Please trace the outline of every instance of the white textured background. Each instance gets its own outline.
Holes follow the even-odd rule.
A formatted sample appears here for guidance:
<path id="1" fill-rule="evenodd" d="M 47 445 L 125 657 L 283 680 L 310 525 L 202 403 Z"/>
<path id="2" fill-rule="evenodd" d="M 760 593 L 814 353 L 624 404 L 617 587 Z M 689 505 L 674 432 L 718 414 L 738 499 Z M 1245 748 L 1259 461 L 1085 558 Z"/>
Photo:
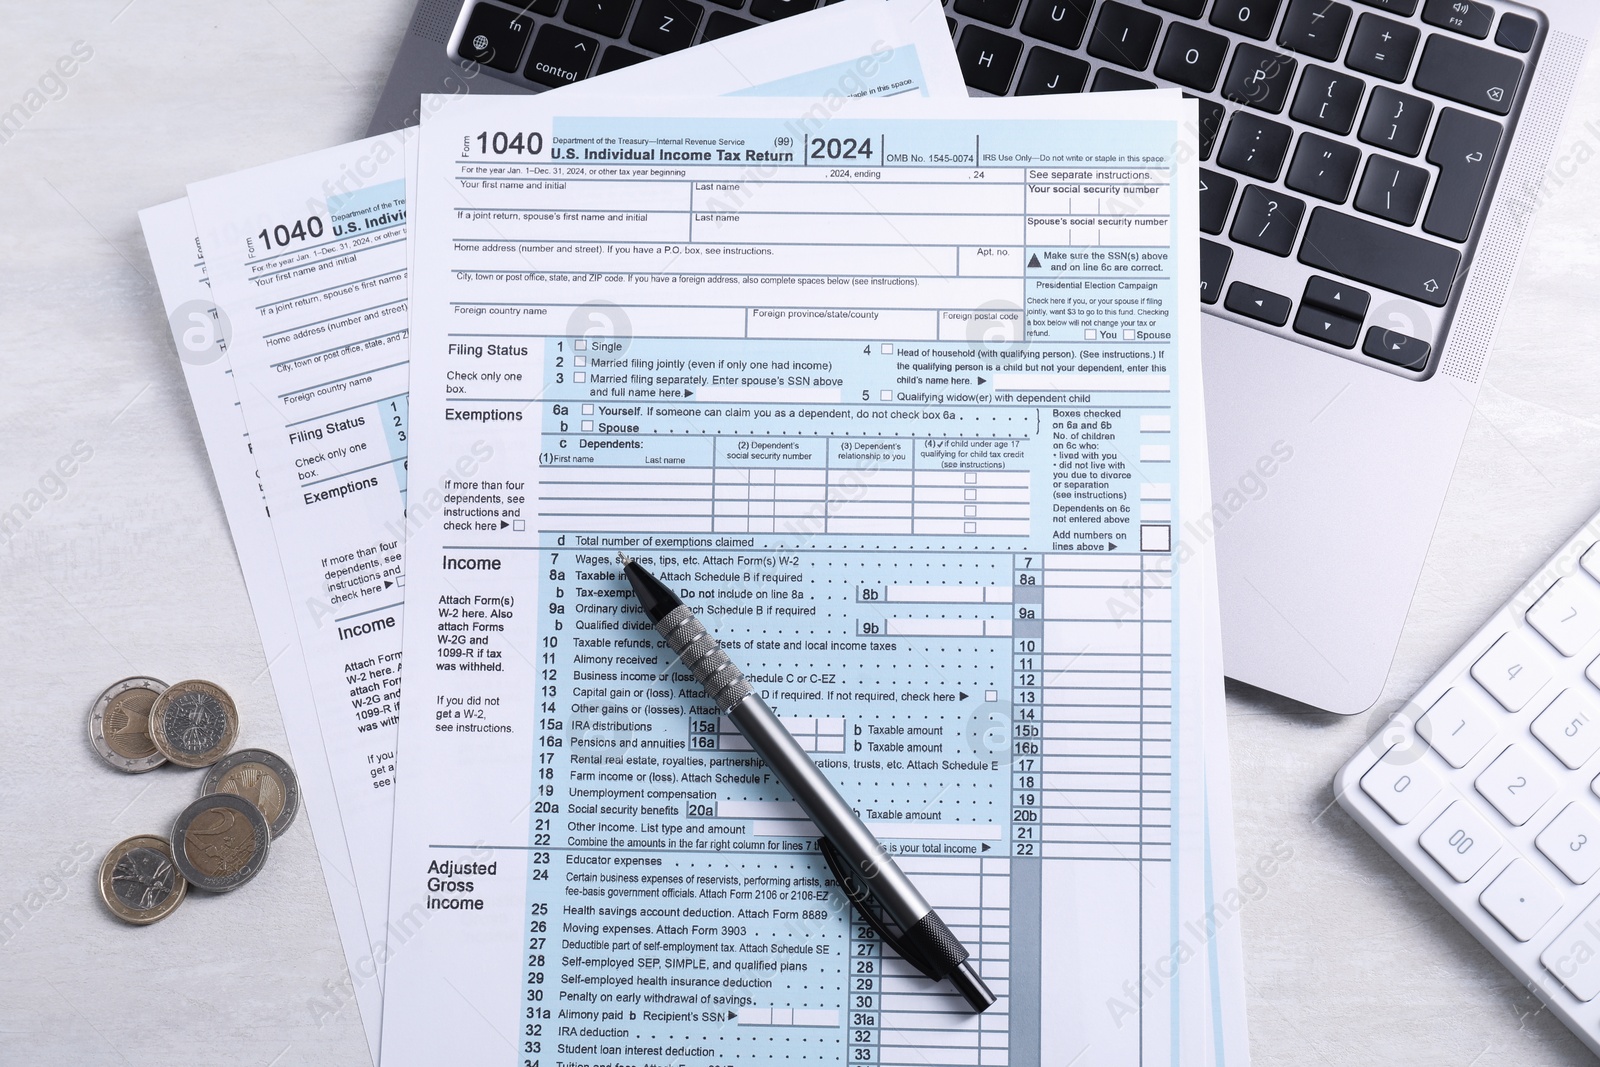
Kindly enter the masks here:
<path id="1" fill-rule="evenodd" d="M 287 751 L 254 625 L 138 229 L 136 210 L 182 195 L 185 183 L 360 136 L 409 14 L 410 0 L 329 3 L 312 0 L 76 0 L 71 4 L 0 0 L 0 112 L 19 102 L 78 40 L 94 54 L 0 149 L 0 511 L 21 502 L 79 441 L 93 453 L 0 550 L 0 912 L 0 1064 L 364 1064 L 367 1053 L 352 1003 L 330 1013 L 346 974 L 313 846 L 303 820 L 277 844 L 265 873 L 236 896 L 193 895 L 172 920 L 139 930 L 111 920 L 96 899 L 95 869 L 108 846 L 133 833 L 162 832 L 196 790 L 200 773 L 168 769 L 127 777 L 102 765 L 85 742 L 86 708 L 102 687 L 125 674 L 212 678 L 241 704 L 241 743 Z M 1600 72 L 1584 77 L 1557 152 L 1574 164 L 1550 181 L 1384 700 L 1373 714 L 1339 720 L 1236 688 L 1229 699 L 1241 863 L 1286 844 L 1294 854 L 1242 913 L 1253 1055 L 1258 1064 L 1544 1065 L 1594 1062 L 1585 1050 L 1334 805 L 1329 784 L 1336 767 L 1600 504 L 1600 165 Z"/>

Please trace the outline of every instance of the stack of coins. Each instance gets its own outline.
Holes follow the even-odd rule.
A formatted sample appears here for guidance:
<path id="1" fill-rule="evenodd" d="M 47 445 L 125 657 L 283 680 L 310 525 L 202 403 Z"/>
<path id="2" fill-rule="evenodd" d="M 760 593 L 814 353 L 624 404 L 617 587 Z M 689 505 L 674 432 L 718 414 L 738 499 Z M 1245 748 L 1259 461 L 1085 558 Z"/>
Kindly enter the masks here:
<path id="1" fill-rule="evenodd" d="M 129 773 L 143 773 L 167 763 L 186 768 L 205 769 L 199 797 L 178 815 L 169 838 L 138 834 L 110 849 L 100 868 L 100 894 L 111 914 L 131 924 L 146 925 L 167 917 L 185 900 L 190 886 L 218 894 L 237 889 L 256 875 L 265 864 L 271 842 L 289 828 L 299 809 L 299 790 L 295 773 L 281 757 L 260 748 L 230 752 L 238 736 L 238 714 L 231 696 L 214 683 L 196 679 L 167 684 L 155 678 L 139 676 L 119 680 L 103 692 L 90 709 L 89 736 L 95 751 L 111 766 Z"/>

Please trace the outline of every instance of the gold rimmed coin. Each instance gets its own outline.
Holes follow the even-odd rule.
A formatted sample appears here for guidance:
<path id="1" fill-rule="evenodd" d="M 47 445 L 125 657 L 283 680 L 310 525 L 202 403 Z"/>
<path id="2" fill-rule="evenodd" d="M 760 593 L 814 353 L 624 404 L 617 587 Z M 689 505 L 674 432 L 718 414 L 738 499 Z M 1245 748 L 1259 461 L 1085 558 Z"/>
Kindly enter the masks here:
<path id="1" fill-rule="evenodd" d="M 168 686 L 154 702 L 149 715 L 149 732 L 154 745 L 171 762 L 187 768 L 203 768 L 213 764 L 230 750 L 237 738 L 238 725 L 236 708 L 230 696 L 219 686 L 204 680 L 184 680 Z"/>
<path id="2" fill-rule="evenodd" d="M 99 873 L 100 894 L 108 909 L 118 918 L 130 924 L 143 925 L 155 922 L 167 916 L 181 904 L 188 891 L 188 882 L 177 869 L 169 842 L 160 836 L 140 835 L 122 841 L 111 849 L 102 862 Z"/>
<path id="3" fill-rule="evenodd" d="M 165 683 L 152 677 L 136 676 L 120 680 L 106 689 L 92 705 L 88 726 L 91 743 L 97 753 L 111 766 L 128 773 L 142 773 L 167 762 L 167 757 L 159 751 L 150 734 L 149 719 L 154 702 L 167 687 Z"/>
<path id="4" fill-rule="evenodd" d="M 228 754 L 208 769 L 202 779 L 201 794 L 229 793 L 242 797 L 256 806 L 268 821 L 272 838 L 280 837 L 293 822 L 299 807 L 299 786 L 294 772 L 282 758 L 269 751 L 261 749 L 243 749 Z"/>
<path id="5" fill-rule="evenodd" d="M 175 821 L 172 835 L 174 860 L 180 873 L 196 888 L 218 893 L 231 891 L 249 881 L 265 863 L 271 836 L 266 818 L 254 804 L 237 795 L 220 793 L 202 796 L 183 810 Z"/>

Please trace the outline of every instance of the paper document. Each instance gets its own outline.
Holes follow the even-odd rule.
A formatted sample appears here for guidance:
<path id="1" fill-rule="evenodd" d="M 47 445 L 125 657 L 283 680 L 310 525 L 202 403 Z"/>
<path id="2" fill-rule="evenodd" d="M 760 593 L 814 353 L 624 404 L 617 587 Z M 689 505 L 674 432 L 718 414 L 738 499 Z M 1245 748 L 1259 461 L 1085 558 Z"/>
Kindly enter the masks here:
<path id="1" fill-rule="evenodd" d="M 215 296 L 231 326 L 234 342 L 193 394 L 202 419 L 227 427 L 240 410 L 256 432 L 253 459 L 225 431 L 208 441 L 219 483 L 249 478 L 244 500 L 266 495 L 274 528 L 236 539 L 263 632 L 293 643 L 292 664 L 306 679 L 298 688 L 273 676 L 297 752 L 314 735 L 325 748 L 331 794 L 321 807 L 349 845 L 340 869 L 353 874 L 366 927 L 359 949 L 350 948 L 350 916 L 341 924 L 357 987 L 372 986 L 362 1012 L 375 1038 L 378 975 L 388 942 L 411 931 L 387 924 L 388 845 L 400 690 L 399 659 L 406 495 L 407 285 L 405 133 L 354 143 L 191 186 L 191 206 L 198 228 L 173 206 L 152 223 L 157 244 L 213 247 Z M 656 93 L 660 83 L 679 93 L 762 92 L 761 79 L 776 79 L 772 92 L 807 92 L 822 100 L 853 93 L 960 92 L 961 79 L 939 11 L 907 0 L 886 4 L 861 0 L 790 20 L 569 88 L 563 93 Z M 283 587 L 275 605 L 262 590 Z"/>
<path id="2" fill-rule="evenodd" d="M 1182 522 L 1209 507 L 1199 375 L 1195 253 L 1192 106 L 1165 92 L 1045 101 L 676 101 L 658 111 L 572 97 L 466 100 L 427 119 L 419 147 L 407 597 L 407 690 L 389 908 L 429 916 L 388 967 L 385 1066 L 441 1061 L 532 1064 L 727 1063 L 789 1056 L 831 1063 L 1194 1063 L 1213 1057 L 1220 1018 L 1179 926 L 1204 908 L 1208 592 L 1200 568 L 1173 567 Z M 613 557 L 636 555 L 696 610 L 965 943 L 1001 1002 L 978 1017 L 881 946 L 827 877 L 810 825 L 636 611 Z"/>

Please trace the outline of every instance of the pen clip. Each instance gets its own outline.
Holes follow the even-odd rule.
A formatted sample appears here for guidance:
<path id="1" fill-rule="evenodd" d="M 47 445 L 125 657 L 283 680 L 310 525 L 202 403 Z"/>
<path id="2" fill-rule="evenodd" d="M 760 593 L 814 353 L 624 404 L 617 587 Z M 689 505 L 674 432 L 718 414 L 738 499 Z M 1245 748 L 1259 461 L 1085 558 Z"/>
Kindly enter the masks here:
<path id="1" fill-rule="evenodd" d="M 841 890 L 854 905 L 859 913 L 888 946 L 930 980 L 939 981 L 943 976 L 902 937 L 892 932 L 877 913 L 877 904 L 868 887 L 857 883 L 852 873 L 847 871 L 844 858 L 827 838 L 818 838 L 819 848 Z"/>

